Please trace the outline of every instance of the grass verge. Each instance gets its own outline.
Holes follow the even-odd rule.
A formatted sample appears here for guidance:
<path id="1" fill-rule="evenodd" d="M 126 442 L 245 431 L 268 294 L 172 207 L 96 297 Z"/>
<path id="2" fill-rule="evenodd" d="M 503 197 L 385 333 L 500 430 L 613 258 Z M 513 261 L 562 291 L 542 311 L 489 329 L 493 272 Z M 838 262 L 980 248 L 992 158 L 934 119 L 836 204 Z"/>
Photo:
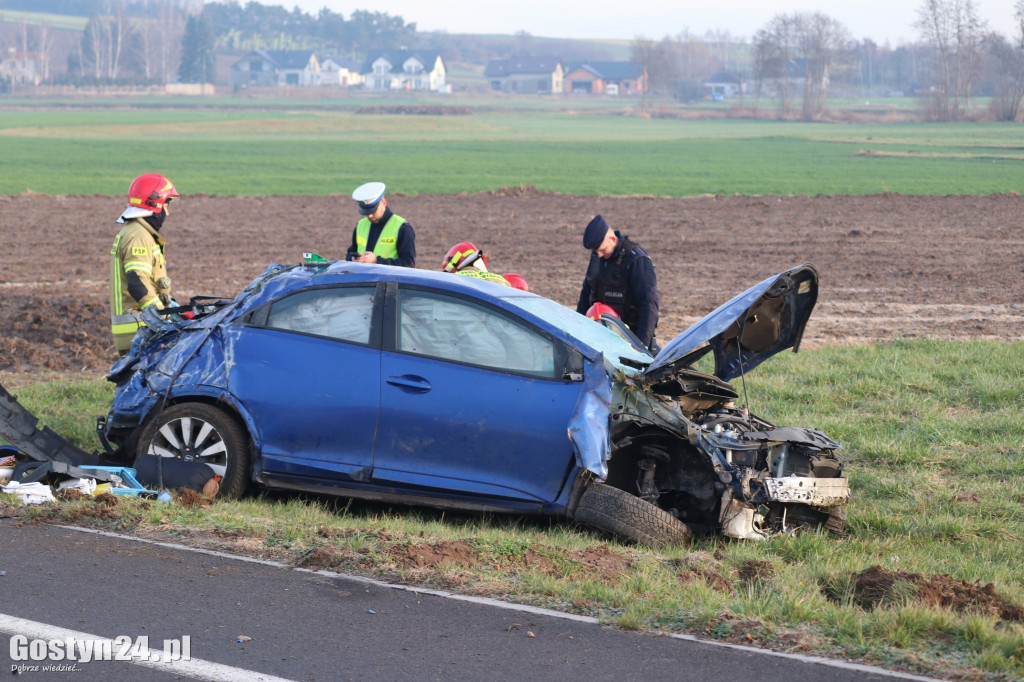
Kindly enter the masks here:
<path id="1" fill-rule="evenodd" d="M 719 640 L 841 658 L 951 679 L 1018 680 L 1024 676 L 1024 577 L 1019 570 L 1024 511 L 1024 343 L 897 341 L 877 345 L 831 347 L 777 357 L 746 380 L 746 389 L 753 411 L 775 422 L 819 428 L 846 445 L 847 470 L 854 496 L 845 537 L 810 534 L 758 542 L 703 538 L 688 546 L 657 550 L 621 545 L 557 520 L 445 512 L 301 495 L 256 494 L 238 502 L 179 497 L 174 505 L 123 498 L 80 499 L 32 508 L 4 506 L 1 513 L 28 521 L 72 523 L 279 560 L 292 564 L 361 574 L 585 614 L 629 629 L 692 633 Z M 106 410 L 110 393 L 102 379 L 26 384 L 18 397 L 48 425 L 93 449 L 92 419 Z"/>

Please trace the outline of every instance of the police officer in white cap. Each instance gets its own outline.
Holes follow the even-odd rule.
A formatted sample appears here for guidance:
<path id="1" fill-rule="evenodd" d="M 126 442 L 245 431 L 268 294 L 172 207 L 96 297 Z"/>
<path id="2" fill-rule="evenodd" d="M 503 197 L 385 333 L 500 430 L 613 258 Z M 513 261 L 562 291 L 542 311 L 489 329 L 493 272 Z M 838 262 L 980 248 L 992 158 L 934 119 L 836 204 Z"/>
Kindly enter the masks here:
<path id="1" fill-rule="evenodd" d="M 415 267 L 415 237 L 413 228 L 406 220 L 391 211 L 384 196 L 385 184 L 381 182 L 369 182 L 358 187 L 352 194 L 352 198 L 357 202 L 359 212 L 362 216 L 353 231 L 352 240 L 346 255 L 346 260 L 368 263 L 374 263 L 407 267 Z"/>

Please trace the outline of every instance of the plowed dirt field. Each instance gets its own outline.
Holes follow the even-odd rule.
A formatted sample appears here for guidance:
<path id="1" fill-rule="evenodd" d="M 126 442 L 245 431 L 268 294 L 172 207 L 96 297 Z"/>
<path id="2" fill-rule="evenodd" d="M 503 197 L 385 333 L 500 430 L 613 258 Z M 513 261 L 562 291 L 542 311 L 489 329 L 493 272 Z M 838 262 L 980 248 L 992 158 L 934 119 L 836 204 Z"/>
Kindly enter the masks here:
<path id="1" fill-rule="evenodd" d="M 917 197 L 899 195 L 788 197 L 588 197 L 539 192 L 528 187 L 468 195 L 390 195 L 391 207 L 416 228 L 418 267 L 437 270 L 449 246 L 466 239 L 485 249 L 492 271 L 522 273 L 534 291 L 574 308 L 588 255 L 581 245 L 582 229 L 595 213 L 648 249 L 655 264 L 663 305 L 657 337 L 663 343 L 738 292 L 777 272 L 806 261 L 820 272 L 820 298 L 804 337 L 804 348 L 836 343 L 857 343 L 901 337 L 1024 339 L 1024 195 Z M 108 330 L 107 283 L 109 251 L 123 204 L 122 196 L 0 195 L 0 383 L 49 373 L 104 373 L 116 357 Z M 164 229 L 169 267 L 178 301 L 195 294 L 234 295 L 270 263 L 296 263 L 307 250 L 335 259 L 343 256 L 357 217 L 348 195 L 244 197 L 185 195 L 176 203 Z"/>

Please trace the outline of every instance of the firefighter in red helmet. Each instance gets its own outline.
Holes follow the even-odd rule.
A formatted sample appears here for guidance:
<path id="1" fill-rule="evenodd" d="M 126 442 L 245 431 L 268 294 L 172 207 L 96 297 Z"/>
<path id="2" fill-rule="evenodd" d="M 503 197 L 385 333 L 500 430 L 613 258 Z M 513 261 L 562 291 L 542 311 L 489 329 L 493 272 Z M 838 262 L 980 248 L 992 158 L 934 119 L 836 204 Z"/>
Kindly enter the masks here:
<path id="1" fill-rule="evenodd" d="M 487 260 L 482 250 L 477 248 L 472 242 L 461 242 L 450 248 L 442 264 L 442 271 L 463 275 L 494 282 L 506 286 L 512 286 L 506 278 L 497 273 L 489 272 L 487 268 Z"/>
<path id="2" fill-rule="evenodd" d="M 595 302 L 586 312 L 586 317 L 596 321 L 600 321 L 602 315 L 607 314 L 617 318 L 619 316 L 612 307 L 600 302 Z"/>
<path id="3" fill-rule="evenodd" d="M 528 292 L 530 291 L 529 287 L 524 277 L 516 273 L 505 273 L 503 276 L 509 283 L 512 287 Z"/>
<path id="4" fill-rule="evenodd" d="M 164 251 L 165 240 L 160 231 L 169 212 L 169 203 L 179 195 L 172 182 L 160 173 L 147 173 L 137 177 L 129 186 L 127 206 L 116 222 L 124 224 L 115 238 L 110 251 L 110 294 L 111 328 L 116 350 L 123 356 L 130 348 L 137 331 L 143 325 L 141 312 L 152 305 L 160 309 L 171 305 L 171 281 L 167 274 Z"/>

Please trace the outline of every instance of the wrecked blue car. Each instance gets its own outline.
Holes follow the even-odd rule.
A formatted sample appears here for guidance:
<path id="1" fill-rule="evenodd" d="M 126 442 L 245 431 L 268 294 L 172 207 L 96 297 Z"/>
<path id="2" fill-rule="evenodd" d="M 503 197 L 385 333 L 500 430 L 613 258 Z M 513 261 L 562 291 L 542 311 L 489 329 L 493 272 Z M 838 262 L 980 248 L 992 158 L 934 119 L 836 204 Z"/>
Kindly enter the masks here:
<path id="1" fill-rule="evenodd" d="M 771 277 L 726 303 L 651 357 L 616 319 L 598 323 L 544 297 L 469 277 L 411 269 L 343 262 L 272 265 L 233 300 L 195 298 L 189 308 L 192 319 L 160 317 L 152 308 L 129 354 L 110 369 L 117 394 L 100 431 L 116 458 L 131 464 L 143 458 L 206 463 L 220 478 L 220 495 L 237 498 L 254 485 L 437 507 L 561 516 L 635 542 L 655 545 L 688 542 L 695 531 L 739 538 L 765 538 L 803 528 L 843 529 L 849 489 L 836 453 L 841 446 L 814 428 L 778 427 L 736 405 L 738 394 L 729 382 L 783 349 L 796 348 L 817 297 L 817 272 L 807 264 Z M 703 357 L 707 371 L 694 368 Z"/>

